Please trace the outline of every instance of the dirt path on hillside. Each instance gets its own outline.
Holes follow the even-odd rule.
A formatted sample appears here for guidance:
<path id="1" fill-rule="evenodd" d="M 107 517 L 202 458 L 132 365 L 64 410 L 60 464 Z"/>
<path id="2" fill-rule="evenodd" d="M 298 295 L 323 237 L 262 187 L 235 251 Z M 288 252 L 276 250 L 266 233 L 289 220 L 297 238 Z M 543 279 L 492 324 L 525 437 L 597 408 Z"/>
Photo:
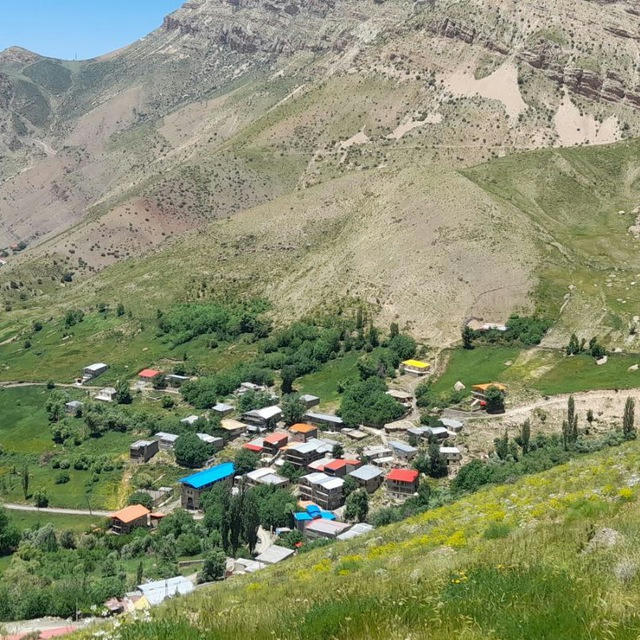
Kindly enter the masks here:
<path id="1" fill-rule="evenodd" d="M 100 510 L 83 510 L 53 507 L 39 508 L 35 506 L 22 504 L 10 503 L 3 503 L 2 505 L 5 509 L 10 510 L 32 512 L 37 512 L 47 514 L 56 514 L 82 516 L 86 516 L 109 517 L 111 512 Z"/>

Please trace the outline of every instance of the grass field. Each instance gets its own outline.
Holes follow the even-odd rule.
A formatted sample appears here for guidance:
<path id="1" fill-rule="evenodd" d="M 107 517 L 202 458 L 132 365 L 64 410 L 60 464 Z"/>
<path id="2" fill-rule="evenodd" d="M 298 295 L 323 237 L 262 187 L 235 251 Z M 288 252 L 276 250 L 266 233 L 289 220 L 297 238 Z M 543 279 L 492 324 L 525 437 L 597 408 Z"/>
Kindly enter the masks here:
<path id="1" fill-rule="evenodd" d="M 510 485 L 486 489 L 403 522 L 376 530 L 366 537 L 320 549 L 252 575 L 233 579 L 154 610 L 150 621 L 126 623 L 117 631 L 122 640 L 232 638 L 311 640 L 339 637 L 355 640 L 398 640 L 410 638 L 487 640 L 560 639 L 584 640 L 606 637 L 616 640 L 635 640 L 640 632 L 640 593 L 637 570 L 640 517 L 637 507 L 638 489 L 631 486 L 640 462 L 640 444 L 635 442 L 575 460 L 541 474 L 521 478 Z M 615 545 L 599 542 L 602 528 L 615 531 Z"/>
<path id="2" fill-rule="evenodd" d="M 326 409 L 335 407 L 339 402 L 340 395 L 337 390 L 338 381 L 349 378 L 357 378 L 356 362 L 361 355 L 360 353 L 352 352 L 343 357 L 330 361 L 319 371 L 302 377 L 297 380 L 295 385 L 298 392 L 316 395 L 321 398 L 321 407 Z"/>
<path id="3" fill-rule="evenodd" d="M 95 525 L 100 525 L 104 520 L 104 518 L 88 516 L 77 516 L 73 515 L 18 511 L 10 510 L 8 514 L 12 522 L 17 525 L 20 529 L 26 529 L 37 528 L 49 523 L 53 524 L 57 531 L 70 530 L 80 533 L 89 530 Z"/>
<path id="4" fill-rule="evenodd" d="M 436 393 L 452 391 L 455 383 L 460 380 L 470 391 L 471 385 L 489 382 L 504 382 L 505 375 L 509 368 L 506 362 L 514 362 L 522 349 L 515 347 L 498 347 L 477 347 L 473 349 L 455 349 L 448 352 L 448 362 L 445 372 L 433 383 L 433 389 Z"/>

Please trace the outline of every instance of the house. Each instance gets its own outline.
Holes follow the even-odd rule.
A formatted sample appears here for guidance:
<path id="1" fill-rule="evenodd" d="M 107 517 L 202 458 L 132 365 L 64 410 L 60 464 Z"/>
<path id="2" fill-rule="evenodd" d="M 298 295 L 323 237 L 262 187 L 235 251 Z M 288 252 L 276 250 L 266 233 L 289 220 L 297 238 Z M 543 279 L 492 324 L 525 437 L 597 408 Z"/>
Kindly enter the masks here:
<path id="1" fill-rule="evenodd" d="M 161 370 L 157 370 L 149 368 L 144 368 L 146 369 L 141 370 L 138 374 L 139 379 L 146 382 L 150 382 L 156 377 L 162 374 Z"/>
<path id="2" fill-rule="evenodd" d="M 448 464 L 452 462 L 457 462 L 462 459 L 462 455 L 460 451 L 457 447 L 449 447 L 441 446 L 439 450 L 442 457 L 446 460 Z"/>
<path id="3" fill-rule="evenodd" d="M 322 518 L 313 520 L 305 526 L 304 533 L 310 539 L 325 538 L 334 539 L 351 528 L 351 524 Z"/>
<path id="4" fill-rule="evenodd" d="M 181 387 L 184 383 L 189 381 L 191 378 L 187 376 L 175 374 L 167 374 L 166 379 L 167 383 L 172 387 L 177 388 Z"/>
<path id="5" fill-rule="evenodd" d="M 280 432 L 274 432 L 265 437 L 263 441 L 263 445 L 266 452 L 272 455 L 276 455 L 280 450 L 283 447 L 288 443 L 288 434 Z"/>
<path id="6" fill-rule="evenodd" d="M 187 417 L 180 420 L 180 423 L 183 424 L 191 426 L 195 424 L 200 418 L 199 416 L 195 415 L 191 415 Z"/>
<path id="7" fill-rule="evenodd" d="M 218 403 L 210 410 L 215 414 L 223 417 L 232 413 L 235 409 L 233 406 L 225 403 Z"/>
<path id="8" fill-rule="evenodd" d="M 383 481 L 383 469 L 374 465 L 368 464 L 360 467 L 349 472 L 349 476 L 353 477 L 359 485 L 361 487 L 366 489 L 368 493 L 374 493 L 379 488 Z"/>
<path id="9" fill-rule="evenodd" d="M 403 405 L 407 408 L 411 408 L 413 400 L 413 395 L 407 392 L 399 390 L 391 389 L 386 392 L 386 394 L 393 398 L 398 402 Z"/>
<path id="10" fill-rule="evenodd" d="M 285 460 L 297 467 L 306 467 L 312 462 L 323 457 L 323 454 L 318 451 L 317 440 L 312 439 L 306 442 L 301 442 L 297 444 L 291 445 L 285 450 Z"/>
<path id="11" fill-rule="evenodd" d="M 468 327 L 474 331 L 482 332 L 493 331 L 505 332 L 509 329 L 505 324 L 501 323 L 491 322 L 484 322 L 480 319 L 476 318 L 472 318 L 467 324 Z"/>
<path id="12" fill-rule="evenodd" d="M 198 509 L 200 506 L 200 498 L 202 493 L 220 482 L 232 482 L 235 474 L 235 467 L 233 462 L 226 462 L 184 478 L 180 479 L 181 487 L 182 491 L 181 500 L 182 507 L 188 509 Z"/>
<path id="13" fill-rule="evenodd" d="M 364 432 L 357 429 L 343 429 L 341 433 L 345 435 L 354 440 L 359 441 L 368 437 L 368 434 Z"/>
<path id="14" fill-rule="evenodd" d="M 364 535 L 368 533 L 374 529 L 372 525 L 365 523 L 358 523 L 353 525 L 350 529 L 338 535 L 337 539 L 341 541 L 348 540 Z"/>
<path id="15" fill-rule="evenodd" d="M 444 427 L 440 427 L 436 426 L 437 427 L 427 427 L 428 431 L 428 437 L 442 440 L 448 438 L 449 434 L 448 430 Z"/>
<path id="16" fill-rule="evenodd" d="M 137 527 L 149 527 L 151 511 L 142 505 L 138 504 L 128 506 L 110 515 L 112 531 L 117 534 L 127 534 Z"/>
<path id="17" fill-rule="evenodd" d="M 158 453 L 159 449 L 158 441 L 154 440 L 139 440 L 130 445 L 130 459 L 139 462 L 144 463 L 151 459 Z"/>
<path id="18" fill-rule="evenodd" d="M 310 439 L 317 438 L 318 430 L 315 426 L 308 424 L 299 423 L 292 426 L 289 429 L 292 434 L 292 440 L 301 442 L 305 442 Z"/>
<path id="19" fill-rule="evenodd" d="M 212 446 L 216 451 L 220 451 L 224 446 L 224 439 L 220 437 L 211 436 L 211 435 L 203 433 L 197 433 L 196 435 L 201 441 L 206 443 Z"/>
<path id="20" fill-rule="evenodd" d="M 79 411 L 81 411 L 84 406 L 83 402 L 75 400 L 65 403 L 65 413 L 72 415 L 77 415 Z"/>
<path id="21" fill-rule="evenodd" d="M 165 432 L 157 432 L 153 437 L 158 440 L 160 449 L 165 450 L 172 450 L 176 442 L 179 437 L 178 435 Z"/>
<path id="22" fill-rule="evenodd" d="M 309 394 L 304 394 L 300 396 L 299 395 L 299 399 L 305 407 L 307 409 L 309 409 L 320 404 L 320 398 L 317 396 Z"/>
<path id="23" fill-rule="evenodd" d="M 94 397 L 95 400 L 106 402 L 113 402 L 117 393 L 116 389 L 112 387 L 107 387 L 100 390 Z"/>
<path id="24" fill-rule="evenodd" d="M 418 449 L 412 446 L 405 442 L 401 441 L 394 440 L 387 442 L 392 449 L 394 457 L 404 460 L 410 460 L 414 458 L 418 453 Z"/>
<path id="25" fill-rule="evenodd" d="M 242 445 L 242 448 L 246 449 L 255 453 L 262 454 L 264 451 L 264 438 L 257 438 Z"/>
<path id="26" fill-rule="evenodd" d="M 137 587 L 152 607 L 161 604 L 165 599 L 190 593 L 194 590 L 194 583 L 187 578 L 180 576 L 168 579 L 160 580 L 140 585 Z"/>
<path id="27" fill-rule="evenodd" d="M 414 426 L 412 422 L 405 420 L 399 420 L 394 422 L 388 423 L 384 425 L 384 429 L 386 433 L 406 432 Z"/>
<path id="28" fill-rule="evenodd" d="M 323 472 L 326 465 L 330 463 L 335 461 L 335 459 L 331 457 L 327 458 L 328 457 L 324 457 L 313 461 L 307 465 L 307 469 L 311 472 L 315 472 L 318 471 Z"/>
<path id="29" fill-rule="evenodd" d="M 239 436 L 246 432 L 247 426 L 243 423 L 233 419 L 222 419 L 220 427 L 227 432 L 229 439 L 234 439 Z"/>
<path id="30" fill-rule="evenodd" d="M 240 575 L 249 573 L 253 573 L 266 567 L 266 565 L 249 559 L 239 558 L 233 561 L 233 569 L 232 571 L 234 575 Z"/>
<path id="31" fill-rule="evenodd" d="M 412 375 L 422 376 L 426 374 L 430 368 L 430 364 L 425 362 L 413 359 L 409 359 L 401 363 L 399 369 L 400 373 Z"/>
<path id="32" fill-rule="evenodd" d="M 472 390 L 476 396 L 484 398 L 486 392 L 489 388 L 494 387 L 506 394 L 508 388 L 503 384 L 496 382 L 491 382 L 487 383 L 477 384 L 472 386 Z"/>
<path id="33" fill-rule="evenodd" d="M 266 429 L 270 428 L 282 418 L 282 411 L 279 406 L 272 406 L 246 412 L 242 416 L 243 421 L 250 425 Z"/>
<path id="34" fill-rule="evenodd" d="M 453 419 L 449 418 L 441 418 L 440 423 L 449 431 L 455 433 L 459 433 L 464 428 L 464 423 L 458 420 Z"/>
<path id="35" fill-rule="evenodd" d="M 330 476 L 322 472 L 316 472 L 303 476 L 300 480 L 299 490 L 301 498 L 309 500 L 313 502 L 323 509 L 334 510 L 340 507 L 344 502 L 343 488 L 344 484 L 344 480 Z"/>
<path id="36" fill-rule="evenodd" d="M 276 473 L 272 468 L 264 467 L 247 473 L 245 476 L 246 481 L 249 486 L 266 485 L 276 487 L 286 487 L 289 483 L 289 479 Z"/>
<path id="37" fill-rule="evenodd" d="M 242 395 L 250 391 L 258 392 L 261 391 L 266 391 L 266 387 L 261 385 L 256 384 L 249 382 L 242 382 L 239 387 L 235 392 L 236 395 Z"/>
<path id="38" fill-rule="evenodd" d="M 397 468 L 391 470 L 386 479 L 386 482 L 389 493 L 398 497 L 407 496 L 411 495 L 417 492 L 418 488 L 419 474 L 417 470 L 401 469 Z"/>
<path id="39" fill-rule="evenodd" d="M 321 427 L 325 427 L 334 430 L 341 430 L 345 426 L 342 418 L 334 415 L 311 412 L 306 412 L 303 418 L 313 425 Z"/>
<path id="40" fill-rule="evenodd" d="M 81 385 L 97 377 L 103 373 L 108 370 L 108 365 L 104 363 L 95 363 L 84 368 L 83 372 L 82 380 Z"/>
<path id="41" fill-rule="evenodd" d="M 420 426 L 417 427 L 413 426 L 411 428 L 407 429 L 407 433 L 409 436 L 413 436 L 419 439 L 424 438 L 428 438 L 430 434 L 430 430 L 428 427 Z"/>
<path id="42" fill-rule="evenodd" d="M 272 545 L 262 553 L 256 557 L 256 562 L 261 562 L 267 565 L 271 565 L 276 564 L 292 556 L 295 552 L 291 549 L 277 545 Z"/>
<path id="43" fill-rule="evenodd" d="M 392 450 L 388 447 L 380 445 L 370 446 L 363 449 L 362 455 L 366 458 L 370 460 L 377 460 L 388 457 L 392 456 Z"/>
<path id="44" fill-rule="evenodd" d="M 304 511 L 300 512 L 294 512 L 293 516 L 296 527 L 299 531 L 304 532 L 306 526 L 312 521 L 317 519 L 336 520 L 336 516 L 333 512 L 321 509 L 319 506 L 313 503 L 309 503 L 304 506 Z"/>
<path id="45" fill-rule="evenodd" d="M 343 477 L 361 465 L 360 461 L 355 459 L 337 459 L 332 461 L 331 461 L 324 465 L 324 473 L 336 477 Z"/>

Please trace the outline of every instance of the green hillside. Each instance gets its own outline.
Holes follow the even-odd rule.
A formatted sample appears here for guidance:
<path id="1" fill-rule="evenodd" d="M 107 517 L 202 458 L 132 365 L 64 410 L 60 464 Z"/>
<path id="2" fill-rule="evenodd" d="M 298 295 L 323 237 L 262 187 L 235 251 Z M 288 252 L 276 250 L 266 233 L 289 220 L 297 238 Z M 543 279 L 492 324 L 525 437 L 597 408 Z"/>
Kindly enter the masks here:
<path id="1" fill-rule="evenodd" d="M 372 639 L 406 638 L 539 639 L 637 638 L 640 628 L 638 576 L 640 518 L 637 508 L 636 471 L 640 462 L 640 444 L 631 443 L 568 463 L 538 475 L 525 477 L 510 485 L 489 488 L 396 525 L 376 530 L 367 537 L 302 554 L 292 561 L 247 577 L 235 578 L 155 610 L 150 620 L 124 623 L 116 632 L 121 640 L 231 638 L 323 640 L 327 638 Z"/>

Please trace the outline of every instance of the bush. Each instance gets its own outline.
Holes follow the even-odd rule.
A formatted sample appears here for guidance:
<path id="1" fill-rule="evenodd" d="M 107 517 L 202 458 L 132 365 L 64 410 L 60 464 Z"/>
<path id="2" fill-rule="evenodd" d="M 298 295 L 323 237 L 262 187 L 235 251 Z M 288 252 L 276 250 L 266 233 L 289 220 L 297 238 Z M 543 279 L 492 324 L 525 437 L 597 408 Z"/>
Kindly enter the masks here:
<path id="1" fill-rule="evenodd" d="M 70 481 L 70 474 L 66 471 L 60 471 L 62 472 L 58 473 L 55 479 L 55 483 L 58 484 L 64 484 Z"/>
<path id="2" fill-rule="evenodd" d="M 153 500 L 150 494 L 143 491 L 136 491 L 130 495 L 127 501 L 128 505 L 140 504 L 146 507 L 147 509 L 152 510 L 153 506 Z"/>
<path id="3" fill-rule="evenodd" d="M 176 461 L 179 465 L 190 468 L 196 468 L 200 467 L 208 460 L 212 453 L 212 446 L 202 441 L 194 433 L 185 433 L 177 439 L 174 448 L 174 452 Z"/>

